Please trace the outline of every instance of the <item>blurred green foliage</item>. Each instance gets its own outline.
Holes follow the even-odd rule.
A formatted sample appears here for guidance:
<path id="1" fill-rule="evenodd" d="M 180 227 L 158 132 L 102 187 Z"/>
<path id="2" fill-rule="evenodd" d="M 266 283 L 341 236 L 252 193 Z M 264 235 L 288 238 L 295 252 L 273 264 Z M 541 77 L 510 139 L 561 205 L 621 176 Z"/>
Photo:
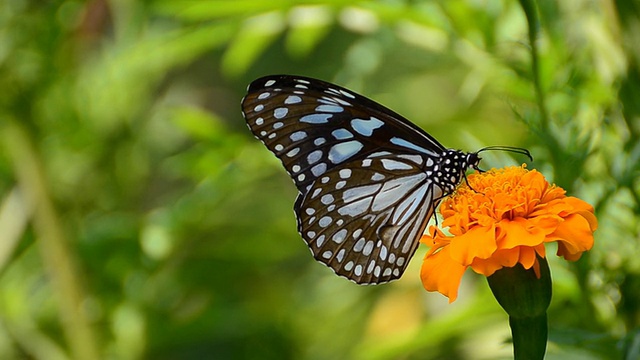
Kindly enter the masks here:
<path id="1" fill-rule="evenodd" d="M 421 249 L 402 280 L 384 286 L 360 288 L 314 262 L 297 234 L 292 208 L 296 191 L 277 161 L 246 129 L 238 106 L 247 84 L 258 76 L 275 73 L 300 74 L 336 82 L 379 101 L 416 122 L 448 146 L 471 151 L 485 145 L 527 146 L 536 157 L 532 165 L 569 192 L 594 204 L 600 222 L 595 248 L 574 265 L 550 258 L 554 287 L 550 316 L 549 359 L 634 359 L 640 357 L 640 182 L 640 6 L 635 0 L 544 2 L 495 0 L 373 1 L 320 0 L 150 1 L 60 1 L 6 0 L 0 3 L 0 246 L 0 359 L 498 359 L 512 356 L 506 317 L 492 298 L 483 279 L 467 273 L 457 302 L 449 306 L 440 294 L 426 294 L 418 279 Z M 499 167 L 523 161 L 499 153 L 485 158 L 484 167 Z"/>

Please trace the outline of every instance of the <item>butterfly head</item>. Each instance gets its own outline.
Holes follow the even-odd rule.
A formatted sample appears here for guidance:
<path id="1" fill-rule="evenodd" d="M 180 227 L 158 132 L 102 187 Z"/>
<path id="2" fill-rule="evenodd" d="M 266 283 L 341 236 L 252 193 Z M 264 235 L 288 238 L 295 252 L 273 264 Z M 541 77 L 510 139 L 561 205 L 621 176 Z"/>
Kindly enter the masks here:
<path id="1" fill-rule="evenodd" d="M 466 156 L 466 166 L 467 168 L 471 168 L 475 170 L 481 172 L 485 172 L 479 168 L 479 164 L 481 160 L 477 152 L 475 153 L 467 153 Z"/>

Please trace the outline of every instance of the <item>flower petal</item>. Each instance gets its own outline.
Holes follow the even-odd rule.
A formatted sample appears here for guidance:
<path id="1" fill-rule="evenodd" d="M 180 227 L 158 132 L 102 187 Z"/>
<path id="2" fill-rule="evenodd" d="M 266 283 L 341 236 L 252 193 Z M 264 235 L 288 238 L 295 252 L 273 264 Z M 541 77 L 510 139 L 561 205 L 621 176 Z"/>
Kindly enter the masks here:
<path id="1" fill-rule="evenodd" d="M 530 269 L 535 263 L 537 261 L 535 249 L 533 247 L 521 246 L 520 249 L 520 254 L 518 262 L 526 269 Z"/>
<path id="2" fill-rule="evenodd" d="M 448 297 L 450 303 L 456 300 L 458 293 L 458 288 L 463 274 L 467 267 L 460 264 L 452 260 L 450 254 L 448 246 L 443 248 L 439 251 L 431 255 L 425 256 L 421 269 L 421 278 L 424 288 L 428 291 L 437 291 Z"/>
<path id="3" fill-rule="evenodd" d="M 579 214 L 585 218 L 589 223 L 592 232 L 598 228 L 598 223 L 596 218 L 594 214 L 594 210 L 592 206 L 584 201 L 580 199 L 573 197 L 566 197 L 565 201 L 573 207 L 573 212 Z"/>
<path id="4" fill-rule="evenodd" d="M 574 214 L 567 217 L 564 222 L 559 225 L 555 232 L 548 236 L 548 241 L 558 241 L 558 248 L 557 255 L 562 256 L 568 260 L 577 260 L 582 252 L 589 250 L 593 247 L 594 240 L 590 222 L 579 214 Z"/>
<path id="5" fill-rule="evenodd" d="M 490 276 L 496 271 L 500 269 L 505 266 L 505 263 L 514 265 L 517 261 L 518 257 L 518 249 L 508 249 L 506 250 L 498 250 L 494 253 L 492 257 L 485 259 L 475 258 L 471 266 L 474 271 L 479 274 L 486 276 Z"/>
<path id="6" fill-rule="evenodd" d="M 535 246 L 544 242 L 545 238 L 544 232 L 539 228 L 530 223 L 527 219 L 521 218 L 517 218 L 512 220 L 501 220 L 498 225 L 500 229 L 500 236 L 499 247 L 502 249 L 511 249 L 521 245 L 528 246 Z"/>
<path id="7" fill-rule="evenodd" d="M 474 227 L 465 233 L 451 239 L 451 257 L 456 261 L 463 265 L 470 265 L 475 258 L 480 258 L 485 259 L 490 257 L 497 248 L 495 236 L 495 228 L 493 225 L 489 227 Z"/>

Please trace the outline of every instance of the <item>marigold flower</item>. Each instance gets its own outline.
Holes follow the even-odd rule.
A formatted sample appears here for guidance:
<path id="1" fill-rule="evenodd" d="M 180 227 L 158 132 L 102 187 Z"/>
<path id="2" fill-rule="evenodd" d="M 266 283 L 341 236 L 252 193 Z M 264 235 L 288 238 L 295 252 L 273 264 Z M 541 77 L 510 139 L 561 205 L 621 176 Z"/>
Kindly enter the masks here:
<path id="1" fill-rule="evenodd" d="M 542 174 L 535 170 L 527 171 L 524 165 L 468 175 L 468 185 L 462 184 L 454 194 L 443 201 L 440 210 L 443 217 L 442 227 L 448 227 L 450 237 L 435 226 L 431 226 L 428 234 L 422 237 L 421 242 L 431 247 L 424 259 L 421 271 L 421 277 L 424 287 L 429 291 L 437 291 L 448 297 L 450 302 L 455 301 L 462 275 L 469 266 L 477 273 L 487 276 L 504 267 L 512 267 L 519 263 L 526 269 L 534 269 L 539 276 L 537 255 L 545 258 L 545 243 L 557 241 L 557 255 L 571 261 L 578 260 L 583 252 L 591 249 L 593 245 L 593 233 L 597 227 L 597 220 L 592 206 L 575 197 L 566 197 L 564 189 L 548 183 Z"/>

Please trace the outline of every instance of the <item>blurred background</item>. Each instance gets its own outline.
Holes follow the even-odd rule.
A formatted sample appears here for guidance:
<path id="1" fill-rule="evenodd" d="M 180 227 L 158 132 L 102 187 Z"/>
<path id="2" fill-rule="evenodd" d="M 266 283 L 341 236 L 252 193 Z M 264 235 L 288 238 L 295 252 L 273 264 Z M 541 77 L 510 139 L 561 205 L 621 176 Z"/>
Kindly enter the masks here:
<path id="1" fill-rule="evenodd" d="M 390 0 L 372 1 L 320 0 L 136 1 L 116 0 L 68 1 L 3 0 L 0 4 L 0 359 L 506 359 L 512 356 L 507 318 L 490 293 L 485 279 L 467 271 L 458 301 L 450 305 L 442 295 L 424 291 L 418 275 L 425 248 L 420 248 L 402 280 L 378 287 L 356 286 L 315 262 L 297 232 L 292 207 L 297 191 L 276 158 L 250 134 L 239 108 L 247 84 L 259 76 L 278 73 L 299 74 L 335 82 L 391 107 L 431 133 L 446 146 L 471 152 L 489 144 L 528 147 L 536 160 L 529 165 L 569 192 L 593 204 L 600 222 L 594 249 L 575 263 L 560 262 L 549 248 L 553 282 L 548 359 L 638 359 L 640 355 L 640 182 L 640 4 L 633 0 L 518 1 L 500 0 Z M 526 161 L 506 154 L 485 153 L 483 168 L 501 167 Z M 538 6 L 539 22 L 528 22 L 524 9 Z M 534 30 L 535 47 L 531 46 L 529 27 Z"/>

